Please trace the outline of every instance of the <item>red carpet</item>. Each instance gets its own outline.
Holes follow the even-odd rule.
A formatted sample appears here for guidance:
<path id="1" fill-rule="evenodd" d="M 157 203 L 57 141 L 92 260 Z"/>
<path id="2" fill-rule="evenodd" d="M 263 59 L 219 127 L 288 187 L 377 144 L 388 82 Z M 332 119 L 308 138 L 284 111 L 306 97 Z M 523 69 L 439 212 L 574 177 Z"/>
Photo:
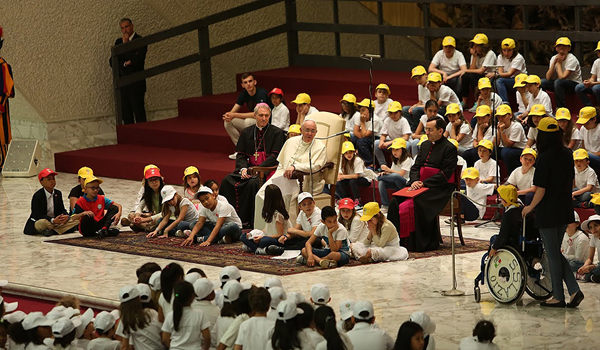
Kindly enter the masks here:
<path id="1" fill-rule="evenodd" d="M 41 311 L 45 314 L 54 308 L 57 302 L 48 300 L 16 295 L 9 294 L 4 292 L 2 295 L 6 302 L 19 302 L 17 310 L 19 310 L 28 313 L 37 311 Z M 101 310 L 94 309 L 94 314 L 98 314 Z M 83 312 L 88 308 L 82 307 L 80 312 Z"/>
<path id="2" fill-rule="evenodd" d="M 98 176 L 138 180 L 142 178 L 143 167 L 150 163 L 158 165 L 167 183 L 180 184 L 183 171 L 189 165 L 198 166 L 203 181 L 211 178 L 219 181 L 234 169 L 236 163 L 226 157 L 234 151 L 234 146 L 223 128 L 222 114 L 230 110 L 235 102 L 238 92 L 178 100 L 179 117 L 171 119 L 117 127 L 117 145 L 92 148 L 55 154 L 56 171 L 75 173 L 83 165 L 92 167 Z M 291 103 L 297 93 L 306 92 L 311 95 L 313 105 L 321 111 L 340 112 L 339 100 L 346 93 L 354 93 L 359 101 L 368 96 L 368 70 L 335 69 L 327 68 L 289 67 L 279 69 L 255 72 L 258 85 L 270 91 L 274 87 L 282 88 L 285 94 L 284 98 L 291 113 L 291 121 L 296 119 L 295 105 Z M 389 85 L 391 92 L 391 98 L 405 104 L 414 104 L 417 98 L 417 89 L 408 72 L 373 71 L 373 82 L 375 86 L 382 82 Z M 236 84 L 241 78 L 238 74 Z"/>

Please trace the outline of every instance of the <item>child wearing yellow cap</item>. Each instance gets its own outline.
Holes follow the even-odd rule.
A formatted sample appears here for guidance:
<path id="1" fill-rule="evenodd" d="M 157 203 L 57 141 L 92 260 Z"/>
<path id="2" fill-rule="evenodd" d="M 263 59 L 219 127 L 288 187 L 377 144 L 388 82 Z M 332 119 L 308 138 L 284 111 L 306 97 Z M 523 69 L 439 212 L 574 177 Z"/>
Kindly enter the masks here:
<path id="1" fill-rule="evenodd" d="M 485 76 L 487 70 L 486 67 L 496 65 L 496 54 L 491 50 L 487 36 L 482 33 L 478 33 L 469 43 L 470 58 L 467 62 L 467 68 L 465 72 L 462 76 L 461 85 L 461 95 L 463 103 L 463 106 L 466 106 L 467 100 L 471 92 L 475 93 L 479 79 Z M 469 111 L 471 112 L 475 112 L 477 105 L 475 103 Z"/>
<path id="2" fill-rule="evenodd" d="M 566 107 L 566 93 L 574 94 L 576 85 L 582 82 L 581 68 L 577 57 L 571 53 L 571 41 L 567 37 L 561 37 L 556 40 L 555 47 L 557 54 L 552 57 L 549 64 L 549 68 L 546 73 L 545 79 L 542 79 L 541 84 L 542 88 L 547 91 L 553 91 L 555 94 L 556 105 L 559 107 Z"/>
<path id="3" fill-rule="evenodd" d="M 301 129 L 300 125 L 297 124 L 293 124 L 289 126 L 287 137 L 288 139 L 292 137 L 299 136 L 301 133 Z"/>
<path id="4" fill-rule="evenodd" d="M 529 112 L 528 122 L 527 124 L 529 128 L 527 135 L 527 141 L 526 148 L 532 148 L 536 144 L 538 136 L 538 128 L 539 123 L 544 117 L 549 116 L 547 111 L 545 107 L 541 104 L 537 104 L 532 106 L 531 110 Z"/>
<path id="5" fill-rule="evenodd" d="M 439 114 L 439 107 L 438 103 L 434 100 L 428 100 L 425 105 L 425 114 L 420 117 L 418 126 L 415 132 L 411 135 L 409 140 L 407 143 L 407 148 L 410 152 L 414 159 L 418 153 L 420 143 L 418 142 L 421 140 L 422 136 L 426 136 L 425 130 L 427 122 L 430 118 L 439 118 L 443 119 L 443 116 Z"/>
<path id="6" fill-rule="evenodd" d="M 518 52 L 517 44 L 513 38 L 505 38 L 501 44 L 501 53 L 497 56 L 497 60 L 496 64 L 499 66 L 495 83 L 496 91 L 504 103 L 509 103 L 508 94 L 514 92 L 515 77 L 522 73 L 527 73 L 525 58 Z M 494 73 L 488 73 L 487 76 L 490 79 L 494 78 Z"/>
<path id="7" fill-rule="evenodd" d="M 492 112 L 490 107 L 486 105 L 478 106 L 474 118 L 476 122 L 472 132 L 472 148 L 468 149 L 463 153 L 463 157 L 467 162 L 470 167 L 479 159 L 478 152 L 479 143 L 483 140 L 489 140 L 490 142 L 494 139 L 492 125 Z"/>
<path id="8" fill-rule="evenodd" d="M 439 107 L 439 114 L 445 115 L 446 106 L 452 103 L 460 103 L 459 99 L 455 92 L 449 87 L 443 84 L 441 75 L 436 72 L 432 72 L 434 73 L 429 73 L 427 87 L 429 91 L 429 99 L 437 102 Z"/>
<path id="9" fill-rule="evenodd" d="M 479 79 L 478 83 L 478 87 L 479 95 L 476 102 L 477 106 L 485 105 L 490 106 L 491 110 L 496 110 L 503 104 L 503 100 L 499 95 L 492 91 L 492 87 L 491 82 L 487 77 L 484 77 Z"/>
<path id="10" fill-rule="evenodd" d="M 561 246 L 561 251 L 569 263 L 573 272 L 577 272 L 580 267 L 584 265 L 589 253 L 589 249 L 590 239 L 586 233 L 579 229 L 581 223 L 580 218 L 576 211 L 574 211 L 575 221 L 567 226 Z"/>
<path id="11" fill-rule="evenodd" d="M 459 84 L 461 75 L 467 68 L 465 58 L 462 52 L 456 50 L 456 39 L 450 36 L 445 36 L 442 41 L 442 49 L 435 54 L 429 66 L 429 72 L 436 72 L 441 74 L 443 83 L 450 87 L 457 95 L 460 93 L 459 88 Z"/>
<path id="12" fill-rule="evenodd" d="M 361 209 L 360 200 L 360 191 L 359 187 L 368 187 L 372 181 L 365 176 L 366 169 L 363 161 L 356 151 L 354 145 L 349 141 L 345 141 L 342 146 L 342 157 L 339 169 L 338 180 L 336 188 L 336 196 L 338 199 L 350 197 L 355 199 L 356 207 L 357 210 Z"/>
<path id="13" fill-rule="evenodd" d="M 346 93 L 340 101 L 341 109 L 340 116 L 346 121 L 345 126 L 345 131 L 352 134 L 354 126 L 354 121 L 356 118 L 360 118 L 360 114 L 357 109 L 356 104 L 357 101 L 355 95 L 350 93 Z"/>
<path id="14" fill-rule="evenodd" d="M 374 162 L 372 155 L 373 145 L 372 136 L 374 135 L 377 140 L 381 127 L 381 119 L 375 115 L 373 115 L 373 120 L 371 120 L 370 112 L 370 108 L 373 108 L 375 102 L 366 98 L 358 103 L 360 115 L 358 119 L 354 118 L 354 126 L 353 133 L 351 136 L 351 141 L 357 147 L 359 155 L 364 160 L 366 167 L 372 167 Z"/>
<path id="15" fill-rule="evenodd" d="M 466 183 L 466 196 L 470 198 L 472 201 L 461 195 L 461 209 L 465 221 L 473 221 L 482 218 L 485 213 L 487 200 L 487 196 L 492 195 L 494 192 L 495 185 L 483 183 L 480 180 L 480 173 L 474 166 L 463 170 L 461 177 Z M 446 224 L 451 221 L 446 220 Z"/>
<path id="16" fill-rule="evenodd" d="M 104 181 L 94 176 L 86 178 L 85 185 L 85 195 L 79 198 L 74 207 L 72 218 L 79 221 L 79 231 L 82 236 L 89 237 L 103 238 L 109 236 L 117 236 L 119 233 L 119 229 L 110 227 L 118 224 L 122 213 L 122 206 L 102 195 L 98 195 L 99 189 L 99 185 Z"/>
<path id="17" fill-rule="evenodd" d="M 501 160 L 505 163 L 508 173 L 510 173 L 519 166 L 519 159 L 522 151 L 525 147 L 527 143 L 527 139 L 522 125 L 516 121 L 509 104 L 502 104 L 496 112 L 498 122 L 497 129 L 497 136 L 494 143 L 495 147 L 499 147 L 498 152 Z"/>
<path id="18" fill-rule="evenodd" d="M 531 112 L 532 108 L 536 105 L 543 105 L 548 116 L 553 116 L 552 111 L 552 104 L 551 100 L 549 96 L 541 87 L 541 82 L 540 78 L 536 75 L 529 75 L 525 80 L 525 87 L 527 91 L 531 94 L 527 103 L 527 110 L 522 114 L 518 116 L 519 119 L 523 125 L 528 125 L 528 117 Z"/>
<path id="19" fill-rule="evenodd" d="M 533 180 L 535 172 L 535 168 L 534 166 L 537 156 L 537 152 L 531 148 L 525 148 L 522 152 L 520 158 L 521 166 L 512 171 L 507 179 L 506 183 L 515 186 L 518 191 L 518 196 L 525 205 L 529 204 L 533 198 L 536 188 L 533 184 Z"/>
<path id="20" fill-rule="evenodd" d="M 198 169 L 194 166 L 189 166 L 184 170 L 183 183 L 184 190 L 184 194 L 183 198 L 187 198 L 189 200 L 193 203 L 196 210 L 199 210 L 200 201 L 194 197 L 196 193 L 199 189 L 201 185 L 201 178 Z"/>
<path id="21" fill-rule="evenodd" d="M 446 117 L 448 121 L 444 137 L 458 141 L 458 154 L 461 155 L 468 149 L 472 147 L 472 130 L 471 126 L 464 116 L 459 104 L 449 104 L 446 110 Z"/>
<path id="22" fill-rule="evenodd" d="M 522 214 L 523 207 L 521 203 L 519 203 L 517 195 L 517 189 L 511 185 L 503 185 L 498 187 L 498 193 L 501 203 L 504 207 L 504 213 L 502 217 L 499 234 L 491 236 L 490 245 L 489 256 L 494 256 L 497 254 L 497 250 L 506 246 L 510 246 L 521 251 L 519 237 L 522 233 L 522 227 L 523 223 Z M 528 215 L 526 225 L 527 225 L 526 232 L 531 228 L 533 228 L 532 215 Z"/>
<path id="23" fill-rule="evenodd" d="M 495 160 L 491 158 L 492 152 L 494 147 L 492 142 L 488 140 L 483 140 L 478 143 L 477 151 L 480 159 L 475 162 L 474 167 L 479 171 L 480 175 L 480 181 L 483 183 L 495 183 L 496 178 L 496 174 L 500 174 L 499 169 L 497 173 L 497 164 Z"/>
<path id="24" fill-rule="evenodd" d="M 424 113 L 424 107 L 426 103 L 429 99 L 429 91 L 427 88 L 427 79 L 428 77 L 426 69 L 420 65 L 413 68 L 411 72 L 411 78 L 417 84 L 418 96 L 418 102 L 410 106 L 404 106 L 402 111 L 403 115 L 408 121 L 412 131 L 414 132 L 416 129 L 420 118 Z"/>
<path id="25" fill-rule="evenodd" d="M 297 115 L 296 124 L 302 125 L 305 119 L 305 117 L 313 113 L 319 112 L 320 111 L 311 105 L 312 100 L 310 96 L 306 93 L 301 93 L 296 96 L 292 103 L 296 104 L 296 109 Z"/>
<path id="26" fill-rule="evenodd" d="M 410 170 L 414 162 L 406 148 L 406 141 L 402 138 L 395 138 L 389 148 L 392 150 L 392 166 L 382 165 L 381 168 L 382 172 L 379 173 L 378 184 L 382 206 L 382 210 L 387 211 L 389 204 L 388 189 L 399 190 L 405 187 L 408 180 L 409 180 Z"/>
<path id="27" fill-rule="evenodd" d="M 528 102 L 532 94 L 527 90 L 525 81 L 527 77 L 527 74 L 522 73 L 517 75 L 514 79 L 515 81 L 513 87 L 516 91 L 515 94 L 518 108 L 516 112 L 515 111 L 515 116 L 518 117 L 527 111 Z"/>
<path id="28" fill-rule="evenodd" d="M 575 88 L 575 91 L 579 97 L 581 101 L 584 106 L 592 106 L 592 103 L 587 95 L 592 94 L 595 98 L 597 102 L 600 102 L 600 41 L 599 41 L 595 50 L 598 57 L 594 62 L 591 69 L 591 77 L 578 84 Z"/>
<path id="29" fill-rule="evenodd" d="M 593 193 L 598 193 L 600 189 L 600 186 L 597 175 L 593 169 L 588 165 L 590 164 L 588 153 L 585 149 L 577 149 L 573 154 L 575 170 L 575 176 L 573 188 L 573 203 L 575 207 L 588 208 L 592 208 L 593 206 L 590 202 Z"/>
<path id="30" fill-rule="evenodd" d="M 86 178 L 94 175 L 93 170 L 90 168 L 84 166 L 78 170 L 78 180 L 79 184 L 72 188 L 68 196 L 70 203 L 70 210 L 71 212 L 75 204 L 80 197 L 84 195 L 84 191 L 85 189 L 84 184 Z M 103 191 L 100 187 L 98 195 L 105 195 Z"/>
<path id="31" fill-rule="evenodd" d="M 572 150 L 574 150 L 580 147 L 582 139 L 579 129 L 573 123 L 570 111 L 566 108 L 562 107 L 556 110 L 555 116 L 559 126 L 562 130 L 563 145 Z"/>
<path id="32" fill-rule="evenodd" d="M 382 123 L 384 121 L 388 118 L 388 107 L 393 101 L 389 96 L 391 93 L 390 89 L 387 84 L 381 83 L 376 88 L 375 98 L 374 115 L 378 117 Z"/>
<path id="33" fill-rule="evenodd" d="M 394 139 L 401 138 L 408 141 L 412 132 L 408 122 L 402 115 L 402 105 L 397 101 L 393 101 L 388 108 L 388 117 L 383 121 L 380 133 L 380 139 L 375 141 L 375 156 L 380 167 L 387 164 L 384 151 L 387 151 L 392 144 Z"/>
<path id="34" fill-rule="evenodd" d="M 590 162 L 590 166 L 598 173 L 600 173 L 600 127 L 598 127 L 598 117 L 596 108 L 592 107 L 585 107 L 580 110 L 578 119 L 577 119 L 576 123 L 581 125 L 580 129 L 582 141 L 581 147 L 588 151 Z"/>

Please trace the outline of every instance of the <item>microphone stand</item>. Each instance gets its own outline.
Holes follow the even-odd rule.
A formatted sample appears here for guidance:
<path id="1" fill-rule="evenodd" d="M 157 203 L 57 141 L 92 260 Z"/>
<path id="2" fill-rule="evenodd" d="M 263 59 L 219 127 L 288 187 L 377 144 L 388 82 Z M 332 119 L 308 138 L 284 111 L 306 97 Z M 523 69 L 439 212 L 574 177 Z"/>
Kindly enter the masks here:
<path id="1" fill-rule="evenodd" d="M 372 153 L 373 169 L 375 162 L 375 133 L 374 116 L 373 95 L 372 97 L 373 83 L 373 78 L 372 73 L 373 65 L 373 61 L 374 55 L 368 55 L 364 54 L 359 57 L 362 59 L 369 61 L 369 111 L 370 119 L 372 126 L 372 136 L 371 134 L 372 142 Z M 375 202 L 376 194 L 375 186 L 371 186 L 373 187 L 373 199 Z"/>

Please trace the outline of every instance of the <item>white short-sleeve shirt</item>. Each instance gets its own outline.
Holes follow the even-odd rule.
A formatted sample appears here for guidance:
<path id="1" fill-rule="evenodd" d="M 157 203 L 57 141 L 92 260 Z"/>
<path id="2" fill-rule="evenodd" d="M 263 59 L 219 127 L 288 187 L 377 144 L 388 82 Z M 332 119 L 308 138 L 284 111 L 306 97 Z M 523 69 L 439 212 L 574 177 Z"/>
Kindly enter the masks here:
<path id="1" fill-rule="evenodd" d="M 348 233 L 346 229 L 342 224 L 338 222 L 338 227 L 336 231 L 332 233 L 332 238 L 336 241 L 343 241 L 341 250 L 347 250 L 348 248 L 347 240 L 348 236 Z M 313 234 L 317 237 L 328 239 L 328 230 L 327 226 L 322 222 L 317 228 Z"/>
<path id="2" fill-rule="evenodd" d="M 216 223 L 219 218 L 225 217 L 225 223 L 233 222 L 237 224 L 241 229 L 242 225 L 241 220 L 233 207 L 229 204 L 221 201 L 217 201 L 217 205 L 213 211 L 202 206 L 199 212 L 199 216 L 205 217 L 208 222 Z"/>
<path id="3" fill-rule="evenodd" d="M 480 175 L 480 179 L 485 179 L 491 176 L 492 177 L 496 178 L 496 164 L 497 164 L 495 160 L 490 158 L 487 162 L 484 163 L 481 159 L 477 160 L 474 165 L 474 167 L 478 170 Z M 500 172 L 497 173 L 500 174 Z"/>
<path id="4" fill-rule="evenodd" d="M 469 123 L 462 123 L 459 129 L 459 134 L 463 134 L 465 135 L 461 140 L 458 145 L 467 148 L 471 148 L 472 146 L 473 139 L 472 138 L 471 131 L 472 133 L 471 127 Z M 446 131 L 449 133 L 449 137 L 450 139 L 451 131 L 454 126 L 450 123 L 449 122 L 446 127 Z"/>
<path id="5" fill-rule="evenodd" d="M 374 325 L 363 322 L 359 322 L 354 325 L 353 329 L 346 333 L 356 350 L 383 350 L 392 349 L 394 346 L 394 341 L 388 333 Z"/>
<path id="6" fill-rule="evenodd" d="M 345 175 L 349 175 L 358 174 L 360 178 L 361 177 L 365 177 L 366 168 L 364 162 L 359 156 L 355 156 L 353 164 L 353 172 Z M 344 170 L 340 164 L 339 173 L 340 174 L 344 174 L 345 168 Z M 371 179 L 367 178 L 368 181 L 371 182 Z M 344 157 L 343 154 L 342 157 Z"/>
<path id="7" fill-rule="evenodd" d="M 485 56 L 481 57 L 478 58 L 476 62 L 476 68 L 479 69 L 483 67 L 496 65 L 496 54 L 491 50 L 489 50 L 486 54 Z"/>
<path id="8" fill-rule="evenodd" d="M 580 64 L 576 56 L 569 52 L 566 59 L 561 62 L 562 69 L 572 71 L 567 78 L 567 80 L 571 80 L 580 83 L 582 82 L 582 77 Z M 549 64 L 551 67 L 558 55 L 554 55 L 551 59 Z M 556 67 L 555 70 L 556 72 Z"/>
<path id="9" fill-rule="evenodd" d="M 544 105 L 546 112 L 548 116 L 553 116 L 553 112 L 551 100 L 549 96 L 545 91 L 541 90 L 540 90 L 537 96 L 535 96 L 531 95 L 527 108 L 527 111 L 530 111 L 533 105 L 540 104 Z"/>
<path id="10" fill-rule="evenodd" d="M 129 339 L 129 344 L 133 346 L 137 350 L 161 350 L 165 348 L 162 342 L 160 333 L 162 324 L 158 319 L 158 311 L 151 309 L 145 309 L 145 313 L 149 316 L 150 321 L 148 325 L 142 329 L 136 329 L 135 331 L 127 332 L 124 331 L 122 322 L 119 322 L 116 332 L 116 335 Z"/>
<path id="11" fill-rule="evenodd" d="M 423 114 L 420 118 L 420 122 L 423 126 L 423 130 L 425 129 L 427 122 L 429 118 L 427 115 L 428 114 Z M 438 114 L 436 114 L 436 117 L 439 118 L 444 119 L 444 117 Z M 424 130 L 423 133 L 424 135 Z"/>
<path id="12" fill-rule="evenodd" d="M 484 134 L 483 139 L 489 140 L 492 141 L 493 139 L 492 128 L 490 125 L 490 128 L 489 126 Z M 475 140 L 477 139 L 478 135 L 478 125 L 477 123 L 475 127 L 473 130 L 472 135 L 472 139 Z"/>
<path id="13" fill-rule="evenodd" d="M 397 164 L 394 162 L 392 162 L 391 170 L 398 171 L 404 170 L 405 172 L 404 176 L 403 177 L 407 180 L 409 180 L 410 174 L 410 170 L 414 163 L 414 159 L 409 156 L 404 161 L 399 164 Z"/>
<path id="14" fill-rule="evenodd" d="M 487 196 L 492 195 L 494 191 L 494 184 L 488 184 L 478 183 L 473 187 L 466 186 L 467 196 L 473 199 L 477 204 L 474 204 L 478 210 L 479 214 L 478 218 L 482 218 L 485 213 L 486 207 L 479 204 L 486 204 L 487 200 Z"/>
<path id="15" fill-rule="evenodd" d="M 600 82 L 600 58 L 599 58 L 594 61 L 594 62 L 591 69 L 591 74 L 596 76 L 596 81 L 599 82 Z"/>
<path id="16" fill-rule="evenodd" d="M 513 78 L 517 75 L 522 73 L 527 75 L 526 64 L 524 57 L 520 53 L 516 53 L 518 54 L 512 59 L 507 58 L 500 54 L 497 57 L 497 65 L 503 67 L 504 73 L 508 73 L 512 68 L 516 69 L 516 72 L 509 78 Z"/>
<path id="17" fill-rule="evenodd" d="M 524 113 L 529 109 L 527 108 L 526 108 L 523 100 L 521 95 L 517 90 L 516 93 L 516 99 L 518 106 L 518 113 Z M 529 91 L 525 93 L 527 101 L 530 101 L 532 95 Z"/>
<path id="18" fill-rule="evenodd" d="M 374 136 L 379 137 L 380 132 L 381 128 L 381 120 L 378 116 L 374 114 L 373 119 L 374 123 L 375 131 L 373 131 L 373 123 L 370 119 L 369 121 L 365 122 L 367 130 L 371 131 L 376 135 Z M 353 119 L 353 125 L 354 123 L 353 130 L 355 125 L 360 127 L 361 123 L 360 116 L 360 112 L 359 114 L 354 116 Z"/>
<path id="19" fill-rule="evenodd" d="M 173 311 L 166 315 L 162 328 L 162 331 L 171 334 L 171 341 L 169 349 L 176 350 L 195 350 L 202 347 L 202 338 L 201 331 L 208 328 L 210 324 L 201 310 L 194 309 L 188 306 L 189 307 L 184 307 L 179 325 L 178 330 L 174 329 Z"/>
<path id="20" fill-rule="evenodd" d="M 265 236 L 274 236 L 278 235 L 278 234 L 276 223 L 280 221 L 283 225 L 283 233 L 285 234 L 291 226 L 291 223 L 289 219 L 286 220 L 282 214 L 276 211 L 275 212 L 271 222 L 266 224 L 264 231 Z"/>
<path id="21" fill-rule="evenodd" d="M 412 131 L 408 122 L 405 118 L 401 117 L 399 120 L 395 121 L 388 117 L 383 123 L 380 134 L 382 135 L 386 135 L 392 140 L 396 138 L 400 138 L 407 134 L 412 134 Z"/>
<path id="22" fill-rule="evenodd" d="M 439 50 L 434 56 L 432 60 L 432 64 L 438 69 L 444 72 L 449 75 L 451 75 L 459 71 L 461 66 L 466 66 L 465 58 L 461 51 L 455 50 L 453 56 L 450 58 L 446 57 L 443 50 Z"/>
<path id="23" fill-rule="evenodd" d="M 321 208 L 315 207 L 310 217 L 307 217 L 306 213 L 301 210 L 296 220 L 296 224 L 300 224 L 302 226 L 302 230 L 309 232 L 315 227 L 319 226 L 321 223 Z"/>
<path id="24" fill-rule="evenodd" d="M 345 119 L 345 128 L 346 132 L 353 132 L 355 118 L 360 118 L 360 112 L 357 111 L 351 116 L 346 119 L 341 113 L 340 116 L 341 117 Z"/>
<path id="25" fill-rule="evenodd" d="M 187 198 L 182 198 L 182 199 L 179 205 L 181 211 L 185 205 L 187 208 L 186 214 L 183 220 L 183 221 L 190 222 L 197 222 L 198 220 L 199 215 L 195 205 Z"/>
<path id="26" fill-rule="evenodd" d="M 586 150 L 593 153 L 600 152 L 600 126 L 597 125 L 594 129 L 589 130 L 582 126 L 579 130 Z"/>
<path id="27" fill-rule="evenodd" d="M 445 106 L 452 103 L 456 103 L 460 105 L 460 101 L 458 97 L 454 91 L 449 87 L 445 85 L 441 85 L 439 90 L 436 92 L 434 96 L 438 102 L 439 107 L 440 106 Z"/>
<path id="28" fill-rule="evenodd" d="M 290 123 L 290 112 L 288 108 L 285 104 L 281 103 L 272 109 L 271 124 L 281 129 L 286 132 L 288 131 Z"/>
<path id="29" fill-rule="evenodd" d="M 390 103 L 394 101 L 393 100 L 389 98 L 382 104 L 381 104 L 376 100 L 375 99 L 374 114 L 375 116 L 379 117 L 380 121 L 385 121 L 388 117 L 388 110 L 387 112 Z"/>
<path id="30" fill-rule="evenodd" d="M 525 190 L 533 187 L 533 179 L 535 172 L 535 167 L 531 167 L 527 173 L 523 174 L 523 170 L 522 167 L 518 167 L 510 174 L 508 178 L 506 183 L 515 186 L 519 190 Z"/>
<path id="31" fill-rule="evenodd" d="M 424 105 L 430 98 L 430 92 L 428 88 L 427 87 L 420 84 L 418 84 L 418 98 L 420 102 Z"/>
<path id="32" fill-rule="evenodd" d="M 508 135 L 509 140 L 514 142 L 512 148 L 520 148 L 522 149 L 526 147 L 527 141 L 523 127 L 517 121 L 512 121 L 509 127 L 502 132 Z M 505 147 L 501 138 L 500 146 Z"/>
<path id="33" fill-rule="evenodd" d="M 479 342 L 476 336 L 472 336 L 461 339 L 459 346 L 459 350 L 499 350 L 499 348 L 496 344 L 492 343 Z"/>
<path id="34" fill-rule="evenodd" d="M 575 166 L 575 177 L 574 182 L 576 188 L 581 189 L 589 185 L 593 185 L 591 192 L 594 193 L 598 192 L 600 187 L 599 183 L 598 178 L 595 172 L 592 168 L 588 166 L 583 171 L 579 172 Z"/>
<path id="35" fill-rule="evenodd" d="M 266 317 L 253 317 L 243 322 L 240 326 L 235 344 L 243 346 L 243 349 L 250 350 L 261 350 L 265 349 L 267 342 L 270 341 L 270 335 L 275 325 L 275 321 Z"/>

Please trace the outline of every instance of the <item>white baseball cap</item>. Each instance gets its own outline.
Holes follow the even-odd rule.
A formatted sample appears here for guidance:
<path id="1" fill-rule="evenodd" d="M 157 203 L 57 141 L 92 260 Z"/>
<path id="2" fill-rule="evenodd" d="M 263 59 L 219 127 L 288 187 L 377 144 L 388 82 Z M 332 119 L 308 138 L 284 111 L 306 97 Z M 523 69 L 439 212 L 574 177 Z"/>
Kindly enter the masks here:
<path id="1" fill-rule="evenodd" d="M 279 320 L 286 321 L 291 319 L 295 317 L 299 314 L 303 314 L 304 310 L 297 307 L 296 302 L 289 300 L 282 300 L 277 307 L 277 319 Z"/>
<path id="2" fill-rule="evenodd" d="M 197 272 L 192 272 L 190 273 L 189 273 L 184 276 L 184 280 L 192 284 L 199 279 L 203 277 Z"/>
<path id="3" fill-rule="evenodd" d="M 149 285 L 144 283 L 139 283 L 135 285 L 135 286 L 139 293 L 140 300 L 142 303 L 146 303 L 150 302 L 151 298 L 151 290 Z"/>
<path id="4" fill-rule="evenodd" d="M 287 299 L 285 300 L 290 300 L 295 302 L 297 305 L 301 303 L 305 303 L 306 302 L 306 298 L 299 292 L 289 292 L 291 293 L 287 293 Z"/>
<path id="5" fill-rule="evenodd" d="M 76 338 L 80 338 L 84 333 L 86 328 L 90 322 L 92 322 L 93 316 L 94 318 L 94 313 L 92 309 L 88 308 L 81 316 L 77 317 L 81 322 L 81 324 L 76 327 L 77 329 L 77 333 Z"/>
<path id="6" fill-rule="evenodd" d="M 22 322 L 21 321 L 28 315 L 22 311 L 19 310 L 9 314 L 4 315 L 3 318 L 10 324 Z"/>
<path id="7" fill-rule="evenodd" d="M 61 338 L 71 333 L 81 324 L 81 320 L 77 319 L 61 318 L 55 322 L 52 326 L 52 333 L 55 338 Z"/>
<path id="8" fill-rule="evenodd" d="M 31 312 L 23 319 L 22 324 L 23 329 L 27 331 L 35 328 L 41 326 L 51 326 L 55 321 L 49 319 L 44 316 L 42 312 Z"/>
<path id="9" fill-rule="evenodd" d="M 0 298 L 0 304 L 2 304 L 4 302 L 4 312 L 9 313 L 17 309 L 18 305 L 18 302 L 9 303 L 4 301 L 3 297 L 1 295 Z"/>
<path id="10" fill-rule="evenodd" d="M 591 216 L 581 224 L 581 229 L 584 230 L 589 230 L 589 223 L 593 221 L 600 221 L 600 215 L 596 215 L 598 214 Z"/>
<path id="11" fill-rule="evenodd" d="M 285 292 L 284 289 L 278 286 L 275 286 L 268 289 L 270 296 L 271 294 L 271 299 L 270 306 L 271 308 L 276 309 L 280 303 L 281 301 L 286 300 L 287 297 Z"/>
<path id="12" fill-rule="evenodd" d="M 139 297 L 140 293 L 138 289 L 137 289 L 135 285 L 129 285 L 122 287 L 119 291 L 119 299 L 121 303 L 127 302 L 134 299 Z"/>
<path id="13" fill-rule="evenodd" d="M 235 266 L 229 265 L 231 266 L 226 266 L 221 270 L 220 275 L 220 280 L 222 284 L 231 280 L 237 280 L 241 278 L 241 274 L 238 268 Z"/>
<path id="14" fill-rule="evenodd" d="M 227 282 L 223 288 L 223 300 L 226 302 L 232 302 L 238 299 L 240 294 L 244 289 L 244 288 L 241 283 L 236 280 L 232 280 Z"/>
<path id="15" fill-rule="evenodd" d="M 313 199 L 313 197 L 311 193 L 307 192 L 303 192 L 298 195 L 298 204 L 300 204 L 304 199 L 309 198 Z"/>
<path id="16" fill-rule="evenodd" d="M 206 186 L 201 186 L 198 190 L 194 195 L 195 200 L 196 199 L 199 199 L 199 196 L 202 194 L 207 193 L 212 194 L 214 193 L 212 189 Z"/>
<path id="17" fill-rule="evenodd" d="M 341 319 L 345 321 L 353 315 L 353 310 L 355 302 L 353 301 L 342 301 L 339 306 L 340 310 L 340 315 Z"/>
<path id="18" fill-rule="evenodd" d="M 415 312 L 414 312 L 410 315 L 409 320 L 418 324 L 423 328 L 424 334 L 426 336 L 431 334 L 435 332 L 436 328 L 436 323 L 432 320 L 430 318 L 424 311 L 417 311 Z"/>
<path id="19" fill-rule="evenodd" d="M 310 293 L 312 301 L 314 304 L 321 305 L 326 305 L 330 300 L 330 291 L 328 286 L 324 284 L 320 283 L 312 285 Z"/>
<path id="20" fill-rule="evenodd" d="M 372 303 L 369 301 L 358 301 L 354 304 L 353 311 L 353 315 L 355 319 L 362 320 L 367 320 L 371 319 L 374 315 L 374 311 Z"/>
<path id="21" fill-rule="evenodd" d="M 162 204 L 167 203 L 165 202 L 169 201 L 174 198 L 174 197 L 177 192 L 173 187 L 169 185 L 164 185 L 160 193 L 162 200 Z"/>
<path id="22" fill-rule="evenodd" d="M 104 334 L 112 328 L 113 328 L 117 320 L 117 319 L 114 314 L 110 313 L 106 311 L 102 311 L 95 317 L 94 322 L 94 329 L 98 330 L 99 332 L 98 333 Z"/>
<path id="23" fill-rule="evenodd" d="M 149 283 L 148 283 L 151 289 L 155 291 L 160 291 L 161 289 L 161 272 L 160 270 L 154 272 L 149 279 Z"/>
<path id="24" fill-rule="evenodd" d="M 278 277 L 270 277 L 265 281 L 264 286 L 267 290 L 268 289 L 272 287 L 279 287 L 283 288 L 283 285 L 281 281 Z"/>
<path id="25" fill-rule="evenodd" d="M 196 295 L 196 300 L 202 300 L 205 298 L 217 289 L 219 285 L 218 282 L 212 281 L 206 278 L 200 278 L 193 283 L 194 290 Z"/>
<path id="26" fill-rule="evenodd" d="M 581 221 L 580 222 L 580 217 L 578 213 L 576 212 L 578 211 L 574 211 L 574 215 L 575 221 L 576 223 L 580 223 Z"/>

